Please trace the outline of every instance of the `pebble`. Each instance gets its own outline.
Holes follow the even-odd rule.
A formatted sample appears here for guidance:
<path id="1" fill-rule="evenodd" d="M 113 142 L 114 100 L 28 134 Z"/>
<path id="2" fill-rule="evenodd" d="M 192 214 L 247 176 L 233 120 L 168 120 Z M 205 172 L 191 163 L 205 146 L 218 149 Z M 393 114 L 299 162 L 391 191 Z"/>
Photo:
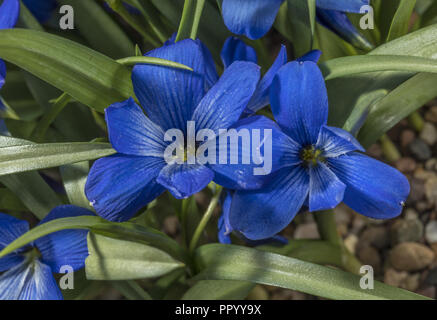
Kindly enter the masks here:
<path id="1" fill-rule="evenodd" d="M 373 246 L 378 249 L 383 249 L 388 247 L 390 243 L 390 237 L 385 227 L 381 226 L 377 226 L 375 227 L 371 227 L 366 229 L 361 235 L 360 240 L 360 244 L 364 245 L 369 244 Z"/>
<path id="2" fill-rule="evenodd" d="M 420 273 L 415 273 L 417 274 L 408 275 L 401 285 L 401 288 L 403 288 L 409 291 L 415 291 L 419 288 L 420 282 Z"/>
<path id="3" fill-rule="evenodd" d="M 427 286 L 429 287 L 422 288 L 417 291 L 418 294 L 428 297 L 432 299 L 434 299 L 436 295 L 436 288 L 433 286 Z"/>
<path id="4" fill-rule="evenodd" d="M 344 244 L 347 249 L 353 254 L 357 253 L 356 252 L 356 248 L 359 240 L 357 236 L 354 234 L 349 234 L 344 240 Z"/>
<path id="5" fill-rule="evenodd" d="M 377 274 L 380 272 L 381 268 L 381 258 L 378 251 L 373 247 L 368 245 L 369 246 L 361 246 L 358 250 L 357 255 L 359 260 L 365 265 L 369 265 L 373 267 L 375 273 Z"/>
<path id="6" fill-rule="evenodd" d="M 437 221 L 435 220 L 430 222 L 426 225 L 425 232 L 425 237 L 427 242 L 431 244 L 436 243 L 437 243 Z"/>
<path id="7" fill-rule="evenodd" d="M 390 269 L 387 269 L 384 275 L 384 283 L 385 283 L 392 286 L 398 287 L 402 286 L 401 285 L 405 280 L 408 276 L 408 273 L 404 271 L 397 271 L 392 268 L 388 268 Z"/>
<path id="8" fill-rule="evenodd" d="M 433 262 L 435 255 L 433 251 L 424 245 L 412 242 L 405 242 L 399 244 L 391 251 L 390 256 L 390 262 L 392 266 L 401 271 L 417 271 L 425 268 Z"/>
<path id="9" fill-rule="evenodd" d="M 437 158 L 432 158 L 428 160 L 427 161 L 425 164 L 425 169 L 429 171 L 432 171 L 437 172 Z"/>
<path id="10" fill-rule="evenodd" d="M 437 255 L 437 243 L 432 243 L 431 246 L 431 248 L 435 254 L 436 257 Z"/>
<path id="11" fill-rule="evenodd" d="M 414 141 L 415 137 L 415 132 L 412 130 L 411 130 L 407 129 L 409 130 L 405 130 L 401 133 L 400 142 L 401 140 L 401 145 L 402 147 L 406 147 L 411 143 Z"/>
<path id="12" fill-rule="evenodd" d="M 408 200 L 412 202 L 416 202 L 422 200 L 425 196 L 425 194 L 424 181 L 420 179 L 414 178 L 413 177 L 410 181 L 410 194 Z"/>
<path id="13" fill-rule="evenodd" d="M 175 216 L 170 216 L 166 218 L 163 223 L 163 230 L 166 234 L 171 235 L 176 235 L 176 234 L 178 231 L 179 225 L 179 221 L 177 217 Z"/>
<path id="14" fill-rule="evenodd" d="M 431 178 L 426 180 L 425 183 L 424 187 L 425 189 L 425 194 L 428 201 L 431 204 L 437 205 L 437 177 L 433 177 Z"/>
<path id="15" fill-rule="evenodd" d="M 405 211 L 405 219 L 410 220 L 418 219 L 418 215 L 417 211 L 412 208 L 407 208 Z"/>
<path id="16" fill-rule="evenodd" d="M 371 145 L 366 151 L 366 153 L 370 156 L 374 158 L 381 158 L 383 154 L 383 153 L 382 149 L 380 145 L 375 143 L 376 144 Z"/>
<path id="17" fill-rule="evenodd" d="M 318 232 L 316 223 L 302 223 L 304 224 L 299 224 L 296 229 L 294 235 L 295 239 L 319 239 L 320 237 Z"/>
<path id="18" fill-rule="evenodd" d="M 392 225 L 390 229 L 390 238 L 392 246 L 396 245 L 403 242 L 415 242 L 420 241 L 423 235 L 423 231 L 424 229 L 423 225 L 421 221 L 417 219 L 397 219 Z"/>
<path id="19" fill-rule="evenodd" d="M 413 141 L 409 146 L 409 148 L 411 152 L 417 159 L 422 160 L 427 160 L 432 157 L 431 156 L 432 154 L 430 149 L 428 145 L 422 140 L 418 138 Z"/>
<path id="20" fill-rule="evenodd" d="M 403 158 L 402 158 L 397 161 L 396 161 L 395 165 L 398 170 L 404 173 L 410 173 L 415 171 L 416 167 L 416 162 L 413 158 L 407 157 Z"/>
<path id="21" fill-rule="evenodd" d="M 430 270 L 425 280 L 425 283 L 432 285 L 437 285 L 437 268 L 433 268 L 435 269 Z"/>
<path id="22" fill-rule="evenodd" d="M 425 116 L 425 120 L 430 122 L 437 123 L 437 106 L 433 106 L 429 109 L 430 110 L 426 112 Z"/>
<path id="23" fill-rule="evenodd" d="M 434 145 L 437 141 L 437 130 L 434 125 L 428 122 L 426 122 L 420 134 L 420 138 L 424 141 L 429 145 L 431 146 Z"/>

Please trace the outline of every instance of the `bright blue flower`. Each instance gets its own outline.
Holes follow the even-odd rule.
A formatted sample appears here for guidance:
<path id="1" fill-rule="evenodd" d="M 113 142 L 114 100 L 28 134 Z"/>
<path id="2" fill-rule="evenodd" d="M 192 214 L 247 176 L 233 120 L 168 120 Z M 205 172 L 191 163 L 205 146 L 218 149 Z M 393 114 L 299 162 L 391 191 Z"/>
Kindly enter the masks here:
<path id="1" fill-rule="evenodd" d="M 222 12 L 225 24 L 229 30 L 236 34 L 244 35 L 251 39 L 258 39 L 265 35 L 270 29 L 274 22 L 280 7 L 284 0 L 223 0 L 222 7 Z M 347 40 L 352 40 L 356 43 L 356 38 L 360 38 L 360 43 L 364 41 L 366 46 L 370 45 L 359 33 L 350 22 L 344 12 L 360 13 L 360 8 L 364 5 L 369 5 L 369 0 L 317 0 L 317 11 L 318 19 L 332 30 Z M 332 13 L 333 10 L 339 13 Z"/>
<path id="2" fill-rule="evenodd" d="M 63 299 L 61 292 L 52 273 L 59 273 L 62 266 L 69 266 L 75 271 L 84 267 L 88 252 L 86 239 L 88 230 L 63 230 L 48 235 L 38 239 L 34 242 L 0 259 L 0 272 L 4 272 L 0 277 L 0 300 L 59 300 Z M 0 250 L 25 233 L 29 230 L 28 222 L 17 219 L 9 215 L 0 213 Z M 93 215 L 91 211 L 71 205 L 64 205 L 53 209 L 39 224 L 60 218 Z"/>
<path id="3" fill-rule="evenodd" d="M 260 129 L 268 128 L 273 130 L 273 139 L 280 130 L 272 121 L 262 117 L 253 117 L 249 120 L 239 120 L 257 87 L 260 77 L 259 67 L 255 63 L 238 61 L 229 66 L 218 81 L 214 82 L 218 77 L 210 54 L 200 42 L 187 39 L 175 43 L 169 42 L 164 46 L 149 52 L 148 56 L 161 58 L 181 63 L 191 67 L 194 71 L 190 71 L 153 65 L 136 65 L 133 70 L 132 79 L 135 94 L 149 117 L 147 117 L 133 99 L 111 105 L 105 110 L 110 142 L 118 153 L 112 156 L 97 160 L 90 171 L 86 186 L 86 195 L 100 216 L 113 221 L 122 221 L 130 219 L 137 211 L 166 190 L 179 199 L 186 198 L 206 187 L 212 181 L 232 189 L 260 187 L 265 180 L 265 176 L 254 176 L 252 165 L 200 164 L 196 163 L 168 164 L 164 158 L 164 151 L 171 142 L 164 142 L 164 132 L 170 129 L 179 129 L 187 136 L 187 121 L 195 121 L 196 130 L 209 129 L 217 133 L 219 129 L 235 128 Z M 228 150 L 228 157 L 233 151 Z"/>
<path id="4" fill-rule="evenodd" d="M 358 151 L 365 151 L 355 138 L 349 133 L 341 129 L 327 126 L 328 110 L 328 98 L 323 76 L 317 65 L 312 61 L 287 63 L 277 74 L 271 86 L 270 100 L 274 117 L 287 136 L 282 150 L 286 150 L 283 156 L 283 167 L 274 173 L 270 182 L 261 189 L 256 191 L 236 190 L 232 200 L 228 224 L 248 238 L 255 240 L 268 238 L 276 234 L 288 225 L 304 204 L 308 205 L 310 212 L 334 208 L 342 201 L 357 212 L 372 218 L 385 219 L 398 216 L 409 193 L 409 184 L 407 179 L 397 170 L 383 163 L 368 157 Z"/>
<path id="5" fill-rule="evenodd" d="M 38 20 L 39 21 L 43 23 L 50 19 L 52 15 L 53 10 L 57 9 L 58 4 L 57 4 L 56 0 L 23 0 L 23 2 L 29 10 Z"/>

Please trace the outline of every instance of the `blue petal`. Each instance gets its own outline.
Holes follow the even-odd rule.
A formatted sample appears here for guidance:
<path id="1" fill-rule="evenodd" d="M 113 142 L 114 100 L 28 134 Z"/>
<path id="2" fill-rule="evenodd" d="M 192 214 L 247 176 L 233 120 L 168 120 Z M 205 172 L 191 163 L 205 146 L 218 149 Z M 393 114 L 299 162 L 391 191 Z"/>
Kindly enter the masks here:
<path id="1" fill-rule="evenodd" d="M 323 76 L 318 66 L 313 62 L 308 61 L 304 62 L 290 62 L 280 69 L 275 78 L 272 84 L 270 94 L 270 100 L 273 114 L 278 123 L 291 138 L 304 146 L 309 145 L 314 145 L 317 141 L 320 128 L 327 123 L 328 113 L 328 101 L 327 92 Z"/>
<path id="2" fill-rule="evenodd" d="M 231 240 L 230 235 L 232 231 L 232 228 L 230 224 L 229 219 L 230 210 L 232 199 L 232 192 L 228 190 L 224 190 L 225 194 L 225 196 L 223 200 L 222 201 L 222 214 L 219 219 L 218 224 L 218 238 L 220 243 L 227 244 L 231 244 Z"/>
<path id="3" fill-rule="evenodd" d="M 220 139 L 217 139 L 217 158 L 215 164 L 209 164 L 209 167 L 214 170 L 215 174 L 214 181 L 219 184 L 229 189 L 240 190 L 259 189 L 271 179 L 270 173 L 274 172 L 285 166 L 290 166 L 294 164 L 300 163 L 299 154 L 299 146 L 280 130 L 278 126 L 271 120 L 262 116 L 252 116 L 238 121 L 232 128 L 239 132 L 247 131 L 251 140 L 249 146 L 243 146 L 243 139 L 239 137 L 238 142 L 228 138 L 226 144 L 219 144 Z M 271 130 L 271 140 L 272 145 L 271 162 L 265 149 L 269 145 L 265 143 L 266 139 L 270 133 L 264 130 Z M 263 159 L 253 155 L 254 149 L 258 147 L 257 143 L 261 143 L 261 147 L 260 154 Z M 252 139 L 255 130 L 260 132 L 259 142 Z M 227 158 L 224 164 L 220 164 L 220 157 L 227 153 Z M 243 154 L 248 154 L 250 157 L 249 161 L 243 162 Z M 232 155 L 238 155 L 238 161 L 232 161 Z M 253 170 L 259 167 L 257 176 Z M 262 170 L 266 171 L 263 174 Z"/>
<path id="4" fill-rule="evenodd" d="M 85 191 L 88 198 L 99 216 L 111 221 L 124 221 L 128 220 L 141 208 L 154 199 L 165 190 L 156 183 L 155 179 L 158 175 L 160 170 L 166 165 L 163 159 L 152 157 L 146 157 L 128 156 L 117 154 L 112 156 L 97 160 L 92 167 L 85 187 Z"/>
<path id="5" fill-rule="evenodd" d="M 157 125 L 147 118 L 141 109 L 132 98 L 122 102 L 113 104 L 105 110 L 105 115 L 108 128 L 109 138 L 112 145 L 118 152 L 130 155 L 162 157 L 166 146 L 164 142 L 164 131 Z"/>
<path id="6" fill-rule="evenodd" d="M 324 9 L 334 10 L 346 12 L 360 13 L 360 10 L 362 6 L 370 4 L 370 0 L 317 0 L 316 5 L 317 3 L 317 7 Z"/>
<path id="7" fill-rule="evenodd" d="M 6 66 L 3 60 L 0 59 L 0 89 L 2 88 L 5 82 L 6 74 Z"/>
<path id="8" fill-rule="evenodd" d="M 29 225 L 27 221 L 20 220 L 6 214 L 0 213 L 0 251 L 12 242 L 25 233 L 29 230 Z M 15 252 L 8 255 L 0 259 L 0 272 L 7 270 L 23 261 L 23 257 L 19 253 L 26 250 L 26 248 L 21 248 Z"/>
<path id="9" fill-rule="evenodd" d="M 225 42 L 221 52 L 221 57 L 223 64 L 225 68 L 229 67 L 233 62 L 238 61 L 247 61 L 257 63 L 257 55 L 255 50 L 250 46 L 245 44 L 243 41 L 236 37 L 229 37 Z"/>
<path id="10" fill-rule="evenodd" d="M 371 50 L 373 46 L 355 27 L 351 22 L 345 13 L 339 11 L 329 10 L 317 9 L 317 18 L 320 23 L 356 47 L 365 50 Z"/>
<path id="11" fill-rule="evenodd" d="M 198 39 L 197 38 L 196 42 L 200 45 L 205 63 L 205 79 L 206 91 L 208 90 L 218 81 L 219 77 L 212 55 L 208 48 Z"/>
<path id="12" fill-rule="evenodd" d="M 246 114 L 255 113 L 259 110 L 266 106 L 270 103 L 269 100 L 270 87 L 273 80 L 280 68 L 287 63 L 287 54 L 286 47 L 282 45 L 279 53 L 275 61 L 271 67 L 267 72 L 259 83 L 256 90 L 249 103 L 245 111 Z"/>
<path id="13" fill-rule="evenodd" d="M 214 177 L 214 172 L 205 166 L 196 164 L 169 164 L 162 169 L 157 179 L 157 182 L 167 188 L 176 199 L 184 199 L 202 190 L 211 182 Z"/>
<path id="14" fill-rule="evenodd" d="M 222 7 L 222 12 L 225 24 L 229 30 L 236 34 L 245 35 L 251 39 L 258 39 L 265 35 L 271 28 L 281 5 L 284 0 L 223 0 Z"/>
<path id="15" fill-rule="evenodd" d="M 272 181 L 265 187 L 257 191 L 236 191 L 232 201 L 230 216 L 230 223 L 234 230 L 240 231 L 245 237 L 251 240 L 260 240 L 273 237 L 290 223 L 301 207 L 309 191 L 309 177 L 307 171 L 300 166 L 296 166 L 282 169 L 276 173 Z"/>
<path id="16" fill-rule="evenodd" d="M 319 50 L 313 50 L 309 52 L 296 60 L 296 61 L 300 62 L 311 61 L 315 63 L 317 63 L 319 60 L 322 54 L 323 53 Z"/>
<path id="17" fill-rule="evenodd" d="M 53 273 L 59 273 L 62 266 L 71 266 L 75 270 L 83 268 L 85 264 L 85 260 L 88 255 L 87 238 L 88 230 L 64 230 L 52 233 L 46 236 L 40 238 L 35 241 L 36 246 L 42 254 L 42 262 L 50 266 Z M 89 210 L 79 207 L 71 205 L 63 205 L 55 208 L 39 223 L 42 224 L 46 223 L 52 220 L 69 217 L 86 216 L 92 216 L 95 214 Z"/>
<path id="18" fill-rule="evenodd" d="M 63 297 L 59 288 L 52 274 L 50 267 L 36 259 L 31 262 L 25 262 L 18 265 L 6 272 L 0 276 L 0 300 L 63 300 Z"/>
<path id="19" fill-rule="evenodd" d="M 364 152 L 365 150 L 352 134 L 342 129 L 328 126 L 323 126 L 320 131 L 318 140 L 315 148 L 322 150 L 322 157 L 337 157 L 344 154 L 354 151 L 358 150 Z"/>
<path id="20" fill-rule="evenodd" d="M 3 119 L 0 118 L 0 135 L 7 136 L 11 135 L 10 134 Z"/>
<path id="21" fill-rule="evenodd" d="M 214 131 L 218 134 L 219 129 L 227 129 L 239 119 L 242 113 L 253 94 L 260 78 L 260 68 L 255 63 L 238 61 L 233 63 L 230 67 L 226 69 L 217 83 L 212 87 L 201 101 L 195 110 L 192 118 L 196 123 L 197 129 L 210 129 Z"/>
<path id="22" fill-rule="evenodd" d="M 23 2 L 36 18 L 41 22 L 45 22 L 51 18 L 53 11 L 57 6 L 57 2 L 54 0 L 23 0 Z"/>
<path id="23" fill-rule="evenodd" d="M 20 11 L 20 4 L 19 0 L 4 0 L 1 6 L 0 7 L 0 29 L 6 29 L 13 28 L 15 25 L 18 19 Z"/>
<path id="24" fill-rule="evenodd" d="M 205 66 L 204 55 L 201 46 L 195 41 L 188 39 L 156 49 L 145 55 L 165 59 L 181 63 L 190 67 L 195 71 L 185 70 L 163 66 L 139 64 L 133 68 L 132 79 L 135 93 L 150 119 L 161 127 L 164 131 L 175 128 L 185 131 L 187 125 L 187 121 L 191 119 L 193 111 L 204 95 L 206 86 L 204 74 L 205 74 Z"/>
<path id="25" fill-rule="evenodd" d="M 381 162 L 361 154 L 355 152 L 335 158 L 327 159 L 331 169 L 342 182 L 346 184 L 346 189 L 343 201 L 350 207 L 357 212 L 372 218 L 381 219 L 386 219 L 393 218 L 399 215 L 408 196 L 410 189 L 408 181 L 399 171 Z"/>
<path id="26" fill-rule="evenodd" d="M 342 201 L 346 187 L 326 165 L 322 163 L 318 163 L 316 166 L 310 166 L 309 170 L 310 178 L 309 205 L 309 210 L 312 212 L 334 208 Z"/>

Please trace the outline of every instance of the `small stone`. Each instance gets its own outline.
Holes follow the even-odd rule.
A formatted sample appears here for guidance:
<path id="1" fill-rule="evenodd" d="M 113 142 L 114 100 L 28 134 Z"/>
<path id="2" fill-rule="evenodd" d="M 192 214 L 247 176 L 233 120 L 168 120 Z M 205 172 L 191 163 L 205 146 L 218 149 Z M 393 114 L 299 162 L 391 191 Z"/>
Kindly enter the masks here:
<path id="1" fill-rule="evenodd" d="M 387 269 L 384 275 L 384 283 L 396 287 L 400 287 L 404 280 L 408 277 L 408 273 L 404 271 L 399 272 L 392 268 L 388 268 L 390 269 Z"/>
<path id="2" fill-rule="evenodd" d="M 419 212 L 423 212 L 428 210 L 428 209 L 432 208 L 432 204 L 431 204 L 426 201 L 420 201 L 416 203 L 416 208 Z M 421 217 L 422 221 L 427 221 L 423 219 L 422 219 L 424 215 L 422 213 Z"/>
<path id="3" fill-rule="evenodd" d="M 423 140 L 419 139 L 415 139 L 409 146 L 409 148 L 411 152 L 417 159 L 422 160 L 427 160 L 432 157 L 430 156 L 432 155 L 431 151 L 429 147 Z"/>
<path id="4" fill-rule="evenodd" d="M 415 242 L 420 241 L 423 235 L 423 231 L 424 227 L 421 221 L 417 219 L 397 219 L 393 224 L 390 229 L 390 237 L 392 246 L 396 245 L 403 242 Z"/>
<path id="5" fill-rule="evenodd" d="M 414 171 L 416 168 L 416 162 L 413 158 L 407 157 L 406 158 L 402 158 L 397 161 L 396 161 L 395 165 L 398 170 L 404 173 L 409 173 L 414 172 Z"/>
<path id="6" fill-rule="evenodd" d="M 435 256 L 434 252 L 424 245 L 412 242 L 406 242 L 398 244 L 391 252 L 390 255 L 390 262 L 392 266 L 401 271 L 417 271 L 425 268 L 430 265 L 433 261 Z"/>
<path id="7" fill-rule="evenodd" d="M 410 194 L 408 200 L 412 202 L 413 203 L 421 200 L 424 199 L 425 195 L 424 181 L 422 179 L 412 178 L 410 181 Z"/>
<path id="8" fill-rule="evenodd" d="M 342 204 L 340 204 L 335 210 L 335 220 L 337 224 L 344 224 L 348 225 L 350 223 L 351 219 L 351 215 L 349 209 L 349 208 Z"/>
<path id="9" fill-rule="evenodd" d="M 175 216 L 170 216 L 166 218 L 163 223 L 163 230 L 166 234 L 170 235 L 174 235 L 176 234 L 178 230 L 179 224 L 178 218 Z"/>
<path id="10" fill-rule="evenodd" d="M 403 147 L 407 147 L 408 145 L 414 141 L 415 137 L 415 132 L 412 130 L 404 130 L 401 134 L 400 140 L 401 142 L 401 146 Z"/>
<path id="11" fill-rule="evenodd" d="M 425 181 L 425 194 L 428 201 L 431 204 L 437 205 L 437 178 L 435 177 L 433 177 Z"/>
<path id="12" fill-rule="evenodd" d="M 406 279 L 403 282 L 400 287 L 405 289 L 409 291 L 415 291 L 419 288 L 420 282 L 420 273 L 415 273 L 417 274 L 408 275 Z"/>
<path id="13" fill-rule="evenodd" d="M 344 239 L 344 244 L 347 249 L 353 254 L 357 253 L 356 252 L 356 248 L 359 240 L 357 236 L 355 234 L 351 234 Z"/>
<path id="14" fill-rule="evenodd" d="M 381 269 L 381 259 L 379 253 L 374 247 L 370 246 L 362 246 L 362 247 L 358 249 L 357 255 L 359 260 L 365 265 L 369 265 L 373 267 L 375 273 L 378 274 Z"/>
<path id="15" fill-rule="evenodd" d="M 437 268 L 433 268 L 435 269 L 430 270 L 425 280 L 425 284 L 426 283 L 430 285 L 437 285 Z"/>
<path id="16" fill-rule="evenodd" d="M 295 239 L 318 239 L 320 238 L 317 227 L 316 223 L 305 223 L 297 226 L 296 230 L 294 235 Z"/>
<path id="17" fill-rule="evenodd" d="M 427 242 L 431 244 L 436 243 L 437 243 L 437 221 L 435 220 L 430 222 L 426 225 L 425 232 L 425 237 Z"/>
<path id="18" fill-rule="evenodd" d="M 353 220 L 352 227 L 350 231 L 354 234 L 359 234 L 366 225 L 366 223 L 364 219 L 363 219 L 361 215 L 355 215 L 354 219 Z"/>
<path id="19" fill-rule="evenodd" d="M 417 211 L 412 208 L 409 208 L 405 210 L 405 219 L 410 220 L 418 219 L 418 215 Z"/>
<path id="20" fill-rule="evenodd" d="M 366 153 L 370 156 L 374 158 L 378 158 L 382 157 L 382 153 L 383 154 L 381 146 L 378 144 L 372 144 L 366 151 Z"/>
<path id="21" fill-rule="evenodd" d="M 432 243 L 431 246 L 431 248 L 437 257 L 437 243 Z"/>
<path id="22" fill-rule="evenodd" d="M 418 290 L 417 291 L 418 294 L 428 297 L 432 299 L 434 299 L 436 296 L 436 288 L 432 286 L 427 286 L 429 287 L 422 288 Z"/>
<path id="23" fill-rule="evenodd" d="M 429 171 L 432 171 L 437 172 L 437 158 L 432 158 L 428 160 L 427 161 L 425 164 L 425 169 Z"/>
<path id="24" fill-rule="evenodd" d="M 434 125 L 428 122 L 426 122 L 420 134 L 420 138 L 424 141 L 429 145 L 431 146 L 434 145 L 437 141 L 437 130 Z"/>
<path id="25" fill-rule="evenodd" d="M 429 109 L 430 110 L 426 112 L 425 116 L 425 120 L 430 122 L 437 123 L 437 106 L 433 106 Z"/>
<path id="26" fill-rule="evenodd" d="M 380 226 L 376 226 L 378 227 L 371 227 L 365 230 L 362 234 L 360 238 L 360 243 L 365 244 L 369 244 L 373 246 L 378 249 L 382 249 L 388 247 L 390 243 L 390 238 L 389 234 L 384 227 Z"/>

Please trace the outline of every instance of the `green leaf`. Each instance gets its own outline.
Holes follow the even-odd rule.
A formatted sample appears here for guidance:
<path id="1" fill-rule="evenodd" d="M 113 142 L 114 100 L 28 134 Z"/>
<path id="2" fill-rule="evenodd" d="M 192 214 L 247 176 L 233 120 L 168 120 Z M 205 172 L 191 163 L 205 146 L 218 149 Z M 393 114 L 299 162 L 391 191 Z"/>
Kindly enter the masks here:
<path id="1" fill-rule="evenodd" d="M 138 64 L 151 64 L 158 65 L 175 68 L 183 69 L 191 71 L 193 71 L 193 69 L 192 68 L 182 64 L 175 62 L 158 58 L 153 57 L 141 56 L 136 56 L 132 57 L 128 57 L 117 60 L 117 62 L 126 66 L 132 66 Z"/>
<path id="2" fill-rule="evenodd" d="M 373 290 L 364 290 L 360 288 L 360 277 L 349 273 L 272 253 L 261 251 L 254 249 L 232 245 L 209 244 L 199 248 L 196 252 L 195 261 L 201 272 L 197 277 L 198 279 L 219 280 L 231 280 L 250 281 L 255 283 L 264 284 L 295 290 L 330 299 L 400 299 L 427 299 L 425 297 L 375 281 Z"/>
<path id="3" fill-rule="evenodd" d="M 0 30 L 0 57 L 14 64 L 67 93 L 80 102 L 101 112 L 111 104 L 134 96 L 129 70 L 111 59 L 91 49 L 64 38 L 33 30 L 11 29 L 7 30 Z"/>
<path id="4" fill-rule="evenodd" d="M 89 165 L 88 161 L 84 161 L 73 164 L 65 165 L 60 167 L 60 172 L 62 177 L 63 185 L 68 197 L 70 203 L 74 205 L 82 207 L 87 209 L 92 210 L 89 202 L 85 194 L 85 186 L 87 179 L 89 171 Z"/>
<path id="5" fill-rule="evenodd" d="M 88 279 L 97 280 L 127 280 L 149 278 L 159 277 L 184 266 L 183 264 L 175 260 L 165 252 L 144 244 L 129 241 L 116 239 L 90 233 L 88 234 L 88 245 L 89 255 L 85 262 L 86 273 Z"/>
<path id="6" fill-rule="evenodd" d="M 132 280 L 129 280 L 125 281 L 112 281 L 111 283 L 113 286 L 115 288 L 123 294 L 127 299 L 132 300 L 152 300 L 152 298 L 136 281 Z"/>
<path id="7" fill-rule="evenodd" d="M 185 2 L 181 19 L 179 26 L 178 32 L 176 37 L 176 41 L 184 39 L 190 38 L 194 40 L 197 38 L 197 33 L 201 17 L 205 3 L 205 0 L 185 0 Z"/>
<path id="8" fill-rule="evenodd" d="M 0 176 L 16 173 L 55 167 L 59 166 L 108 156 L 117 152 L 107 143 L 53 143 L 49 144 L 33 144 L 0 148 Z"/>
<path id="9" fill-rule="evenodd" d="M 296 56 L 301 56 L 309 51 L 313 48 L 313 41 L 315 30 L 316 0 L 288 0 L 287 3 L 289 22 L 291 25 L 292 38 Z"/>
<path id="10" fill-rule="evenodd" d="M 0 188 L 0 210 L 21 211 L 26 211 L 26 209 L 24 205 L 21 201 L 13 192 L 6 188 Z"/>
<path id="11" fill-rule="evenodd" d="M 120 223 L 109 222 L 97 216 L 79 216 L 81 217 L 64 218 L 56 219 L 35 227 L 15 240 L 3 249 L 0 253 L 0 258 L 45 235 L 58 231 L 69 229 L 86 229 L 102 235 L 119 239 L 138 242 L 158 248 L 168 253 L 174 258 L 185 262 L 187 258 L 185 251 L 180 247 L 178 243 L 163 233 L 154 229 L 128 222 Z"/>
<path id="12" fill-rule="evenodd" d="M 350 75 L 381 71 L 394 71 L 417 72 L 437 73 L 437 60 L 419 57 L 409 56 L 383 55 L 362 55 L 356 56 L 343 57 L 327 61 L 321 64 L 320 67 L 325 77 L 325 80 L 328 80 Z"/>
<path id="13" fill-rule="evenodd" d="M 244 281 L 216 280 L 203 280 L 199 281 L 192 287 L 183 295 L 182 300 L 242 300 L 246 298 L 249 293 L 255 286 L 253 283 Z"/>
<path id="14" fill-rule="evenodd" d="M 414 10 L 416 4 L 416 0 L 401 0 L 393 18 L 387 38 L 387 42 L 391 41 L 404 35 L 408 32 L 409 24 L 410 24 L 411 16 Z"/>

